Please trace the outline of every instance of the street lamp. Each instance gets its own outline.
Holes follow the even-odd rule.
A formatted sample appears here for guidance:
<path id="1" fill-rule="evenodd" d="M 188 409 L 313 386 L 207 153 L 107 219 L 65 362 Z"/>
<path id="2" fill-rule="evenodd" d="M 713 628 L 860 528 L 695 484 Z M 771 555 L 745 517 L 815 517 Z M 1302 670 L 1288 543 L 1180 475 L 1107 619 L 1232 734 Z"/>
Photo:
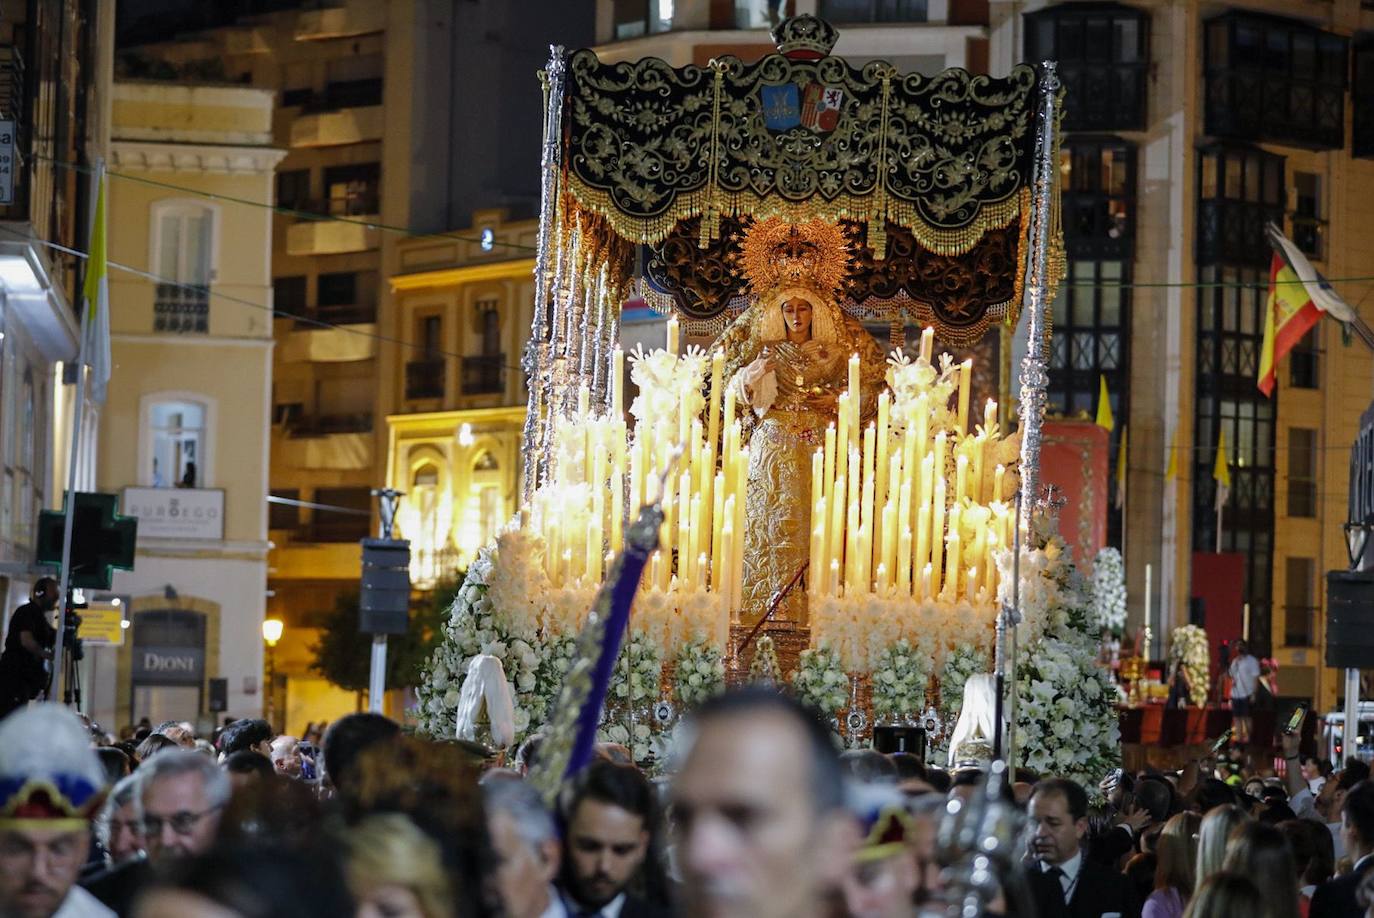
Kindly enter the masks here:
<path id="1" fill-rule="evenodd" d="M 262 636 L 267 646 L 266 659 L 266 674 L 264 692 L 265 716 L 269 724 L 273 724 L 275 719 L 274 702 L 275 672 L 275 647 L 281 638 L 284 630 L 284 624 L 281 619 L 269 618 L 262 621 Z"/>

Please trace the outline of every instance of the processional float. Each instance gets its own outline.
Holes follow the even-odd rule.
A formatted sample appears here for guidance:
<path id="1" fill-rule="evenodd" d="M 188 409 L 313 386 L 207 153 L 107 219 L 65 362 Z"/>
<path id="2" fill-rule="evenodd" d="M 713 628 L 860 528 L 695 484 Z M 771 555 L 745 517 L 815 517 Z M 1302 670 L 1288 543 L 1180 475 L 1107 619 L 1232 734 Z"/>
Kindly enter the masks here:
<path id="1" fill-rule="evenodd" d="M 634 509 L 657 499 L 664 507 L 659 548 L 646 555 L 644 591 L 707 593 L 732 626 L 753 629 L 766 611 L 804 622 L 863 663 L 866 626 L 927 629 L 950 617 L 985 628 L 1002 676 L 1013 658 L 1001 638 L 1016 579 L 1000 577 L 994 558 L 1018 537 L 1027 511 L 1039 503 L 1038 464 L 1046 385 L 1047 303 L 1064 269 L 1057 212 L 1057 81 L 1053 64 L 1016 67 L 1003 79 L 952 69 L 933 76 L 900 73 L 880 60 L 856 67 L 830 54 L 838 33 L 816 17 L 800 15 L 773 29 L 779 52 L 750 65 L 730 56 L 676 69 L 657 59 L 603 64 L 592 51 L 553 52 L 542 78 L 546 99 L 534 317 L 523 365 L 530 387 L 524 434 L 523 519 L 544 540 L 543 573 L 553 587 L 600 582 Z M 801 526 L 805 596 L 778 597 L 793 580 L 775 565 L 763 579 L 749 531 L 757 522 L 758 421 L 738 377 L 761 353 L 781 364 L 774 400 L 829 402 L 828 424 L 799 432 L 806 458 L 796 496 L 774 494 L 784 528 Z M 829 303 L 838 347 L 854 327 L 887 327 L 889 346 L 908 355 L 888 365 L 869 359 L 809 376 L 785 341 L 757 348 L 771 294 L 800 279 L 812 289 L 817 324 Z M 996 326 L 1013 327 L 1025 310 L 1029 342 L 1020 367 L 1017 434 L 1007 438 L 996 404 L 970 405 L 970 365 L 935 361 L 931 343 L 967 348 Z M 671 317 L 664 349 L 634 357 L 638 399 L 624 405 L 620 305 L 634 295 Z M 672 449 L 683 459 L 659 490 L 651 483 Z M 827 253 L 838 241 L 848 255 L 837 277 Z M 904 339 L 909 325 L 924 328 L 918 347 Z M 703 342 L 703 351 L 681 346 L 682 337 Z"/>
<path id="2" fill-rule="evenodd" d="M 779 52 L 749 64 L 728 56 L 678 69 L 656 59 L 603 64 L 592 51 L 554 50 L 542 78 L 546 100 L 534 317 L 523 365 L 529 384 L 521 522 L 542 543 L 539 577 L 552 590 L 600 586 L 550 726 L 558 752 L 542 769 L 547 790 L 585 759 L 633 598 L 677 596 L 738 634 L 753 634 L 765 618 L 791 623 L 806 641 L 822 635 L 854 672 L 870 661 L 876 641 L 972 626 L 996 649 L 998 724 L 1015 723 L 1015 691 L 1002 717 L 1003 685 L 1014 687 L 1016 566 L 1027 513 L 1040 503 L 1038 469 L 1046 386 L 1047 304 L 1063 271 L 1057 188 L 1058 79 L 1050 62 L 993 78 L 952 69 L 936 75 L 902 74 L 881 60 L 856 67 L 830 54 L 838 33 L 816 17 L 798 16 L 773 29 Z M 936 360 L 932 347 L 969 348 L 995 327 L 1013 328 L 1024 310 L 1029 338 L 1019 377 L 1017 432 L 1007 437 L 996 402 L 972 405 L 969 361 Z M 619 315 L 631 296 L 670 316 L 665 348 L 631 356 L 638 395 L 626 406 Z M 986 802 L 951 822 L 950 850 L 999 833 L 995 786 L 1010 777 L 999 760 Z M 998 730 L 993 758 L 1010 760 L 1014 741 Z M 869 331 L 887 331 L 882 349 Z"/>

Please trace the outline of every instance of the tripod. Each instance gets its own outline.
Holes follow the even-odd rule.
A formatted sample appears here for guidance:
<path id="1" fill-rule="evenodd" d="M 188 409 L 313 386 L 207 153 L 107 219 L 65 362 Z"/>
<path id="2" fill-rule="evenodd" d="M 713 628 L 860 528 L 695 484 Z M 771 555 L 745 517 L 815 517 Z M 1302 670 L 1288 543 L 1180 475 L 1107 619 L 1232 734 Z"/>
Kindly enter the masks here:
<path id="1" fill-rule="evenodd" d="M 73 706 L 80 711 L 82 704 L 81 681 L 78 664 L 84 657 L 84 648 L 78 634 L 81 619 L 76 610 L 88 608 L 88 603 L 73 603 L 73 591 L 69 588 L 60 626 L 64 631 L 62 654 L 63 658 L 62 677 L 62 701 L 64 705 Z"/>

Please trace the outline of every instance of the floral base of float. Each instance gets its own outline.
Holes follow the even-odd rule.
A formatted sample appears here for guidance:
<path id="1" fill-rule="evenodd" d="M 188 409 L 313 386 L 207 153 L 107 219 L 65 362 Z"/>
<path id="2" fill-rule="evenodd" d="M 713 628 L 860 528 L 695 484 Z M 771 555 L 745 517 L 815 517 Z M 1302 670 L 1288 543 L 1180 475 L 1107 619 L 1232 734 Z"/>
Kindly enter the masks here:
<path id="1" fill-rule="evenodd" d="M 729 616 L 718 598 L 703 590 L 661 591 L 650 585 L 640 593 L 600 731 L 602 740 L 624 744 L 641 760 L 662 759 L 678 717 L 731 683 L 748 682 L 750 665 L 761 644 L 779 653 L 785 686 L 825 713 L 846 745 L 866 742 L 874 725 L 904 723 L 925 726 L 932 739 L 931 761 L 941 761 L 940 741 L 958 714 L 967 677 L 991 669 L 993 606 L 936 604 L 870 597 L 863 601 L 818 603 L 813 629 L 786 622 L 767 622 L 744 654 L 735 653 L 748 629 L 724 626 Z M 1094 663 L 1097 636 L 1092 587 L 1076 570 L 1051 524 L 1037 519 L 1021 559 L 1021 650 L 1018 661 L 1018 763 L 1039 772 L 1065 774 L 1088 781 L 1120 760 L 1115 692 L 1109 673 Z M 557 692 L 572 652 L 572 637 L 592 599 L 591 586 L 552 590 L 539 573 L 538 538 L 525 531 L 511 528 L 478 555 L 453 606 L 443 639 L 427 666 L 419 688 L 418 726 L 427 734 L 452 735 L 461 680 L 472 655 L 488 652 L 502 659 L 516 699 L 516 726 L 521 738 L 537 730 Z M 1003 549 L 996 558 L 1004 589 L 1010 586 L 1011 552 Z"/>
<path id="2" fill-rule="evenodd" d="M 620 352 L 613 354 L 611 414 L 592 413 L 585 390 L 570 413 L 554 420 L 554 470 L 510 526 L 473 562 L 418 690 L 417 721 L 427 734 L 451 736 L 460 684 L 472 655 L 485 652 L 501 659 L 515 696 L 517 730 L 522 738 L 542 724 L 568 665 L 573 642 L 632 509 L 659 496 L 658 474 L 679 443 L 684 449 L 667 482 L 662 542 L 642 581 L 603 717 L 601 738 L 625 744 L 641 759 L 659 756 L 678 715 L 748 672 L 754 650 L 745 644 L 743 518 L 751 449 L 722 372 L 721 353 L 678 352 L 676 323 L 670 322 L 667 348 L 633 355 L 632 376 L 641 391 L 629 411 L 637 421 L 631 438 L 620 415 Z M 988 403 L 979 425 L 968 399 L 970 366 L 932 357 L 930 335 L 923 335 L 918 357 L 898 355 L 889 362 L 873 423 L 860 427 L 859 399 L 841 392 L 838 419 L 817 443 L 812 466 L 811 576 L 803 588 L 808 619 L 767 621 L 761 631 L 773 645 L 784 682 L 831 717 L 847 743 L 865 742 L 874 723 L 922 721 L 937 738 L 954 722 L 967 676 L 990 670 L 997 605 L 1011 600 L 1016 441 L 1000 432 L 996 404 Z M 1114 756 L 1115 717 L 1106 674 L 1093 668 L 1097 632 L 1090 586 L 1078 576 L 1052 527 L 1037 523 L 1021 558 L 1020 724 L 1029 767 L 1086 775 Z M 851 360 L 850 389 L 859 391 L 859 374 Z"/>

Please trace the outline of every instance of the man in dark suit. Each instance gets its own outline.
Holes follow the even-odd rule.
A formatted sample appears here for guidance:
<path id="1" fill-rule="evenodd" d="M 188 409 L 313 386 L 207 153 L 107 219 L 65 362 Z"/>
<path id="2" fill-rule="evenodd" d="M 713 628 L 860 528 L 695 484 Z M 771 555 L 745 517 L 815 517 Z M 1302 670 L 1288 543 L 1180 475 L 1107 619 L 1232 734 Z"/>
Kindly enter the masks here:
<path id="1" fill-rule="evenodd" d="M 1365 877 L 1374 867 L 1374 782 L 1365 779 L 1355 784 L 1345 795 L 1341 812 L 1341 833 L 1347 854 L 1353 862 L 1352 870 L 1319 886 L 1312 897 L 1308 918 L 1362 918 L 1366 913 L 1364 907 L 1358 903 L 1356 893 Z"/>
<path id="2" fill-rule="evenodd" d="M 667 885 L 655 857 L 649 856 L 653 834 L 658 823 L 655 791 L 637 767 L 598 760 L 581 773 L 564 811 L 565 833 L 560 887 L 567 913 L 572 918 L 652 918 L 669 915 Z"/>
<path id="3" fill-rule="evenodd" d="M 1114 915 L 1120 918 L 1137 918 L 1140 909 L 1122 875 L 1084 857 L 1082 843 L 1089 826 L 1087 818 L 1088 798 L 1082 787 L 1069 779 L 1051 778 L 1037 783 L 1030 799 L 1029 814 L 1032 831 L 1030 856 L 1034 859 L 1027 866 L 1031 890 L 1039 918 L 1101 918 Z"/>

